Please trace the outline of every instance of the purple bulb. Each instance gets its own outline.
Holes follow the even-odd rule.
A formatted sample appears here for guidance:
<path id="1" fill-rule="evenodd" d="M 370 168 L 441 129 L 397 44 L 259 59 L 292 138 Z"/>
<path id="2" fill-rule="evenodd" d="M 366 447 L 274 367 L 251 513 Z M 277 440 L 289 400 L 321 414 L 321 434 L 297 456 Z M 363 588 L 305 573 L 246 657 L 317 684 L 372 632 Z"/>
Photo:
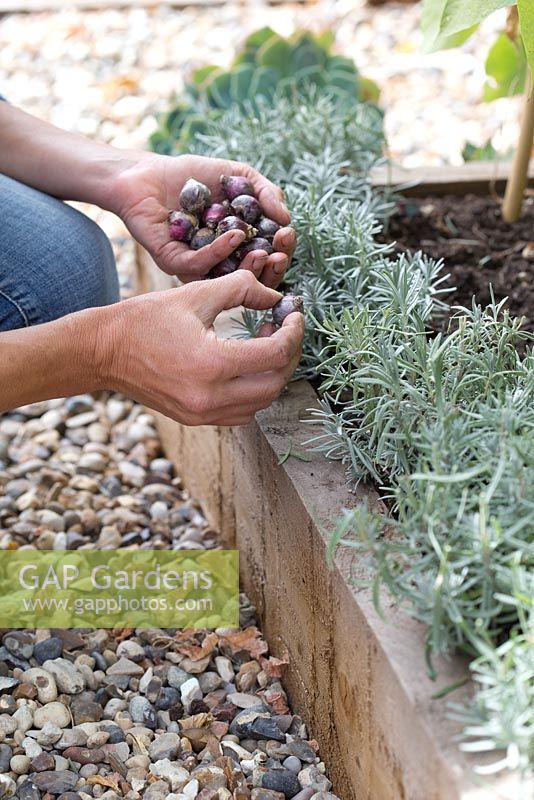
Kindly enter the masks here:
<path id="1" fill-rule="evenodd" d="M 194 213 L 201 213 L 211 202 L 211 192 L 207 186 L 193 178 L 189 178 L 184 185 L 180 193 L 179 198 L 180 205 L 183 210 Z"/>
<path id="2" fill-rule="evenodd" d="M 172 240 L 184 242 L 189 242 L 196 232 L 198 228 L 198 223 L 196 217 L 192 214 L 181 211 L 171 211 L 169 215 L 169 233 Z"/>
<path id="3" fill-rule="evenodd" d="M 303 313 L 304 301 L 302 296 L 296 296 L 292 294 L 287 294 L 273 307 L 272 312 L 273 320 L 280 327 L 288 315 L 294 312 L 298 312 Z"/>
<path id="4" fill-rule="evenodd" d="M 261 208 L 257 199 L 249 195 L 240 195 L 232 201 L 231 206 L 234 213 L 248 223 L 253 224 L 258 220 L 261 215 Z"/>
<path id="5" fill-rule="evenodd" d="M 233 256 L 229 256 L 214 266 L 210 271 L 208 275 L 209 278 L 216 278 L 225 276 L 232 273 L 238 269 L 238 262 Z"/>
<path id="6" fill-rule="evenodd" d="M 247 195 L 254 196 L 255 192 L 252 183 L 246 178 L 242 176 L 230 176 L 222 175 L 220 179 L 220 183 L 227 198 L 231 201 L 241 195 Z"/>
<path id="7" fill-rule="evenodd" d="M 274 252 L 271 244 L 267 239 L 256 237 L 248 241 L 238 248 L 237 253 L 239 259 L 242 260 L 251 252 L 259 250 L 262 250 L 266 252 L 270 255 Z"/>
<path id="8" fill-rule="evenodd" d="M 203 215 L 203 222 L 206 227 L 215 228 L 219 222 L 229 215 L 229 204 L 227 200 L 222 203 L 214 203 L 206 208 Z"/>
<path id="9" fill-rule="evenodd" d="M 237 216 L 228 216 L 218 224 L 216 231 L 217 237 L 231 230 L 238 230 L 242 231 L 246 234 L 246 238 L 249 239 L 253 238 L 257 230 L 251 226 Z"/>
<path id="10" fill-rule="evenodd" d="M 272 241 L 277 231 L 280 230 L 281 226 L 273 220 L 266 217 L 262 217 L 256 224 L 257 230 L 259 236 Z"/>

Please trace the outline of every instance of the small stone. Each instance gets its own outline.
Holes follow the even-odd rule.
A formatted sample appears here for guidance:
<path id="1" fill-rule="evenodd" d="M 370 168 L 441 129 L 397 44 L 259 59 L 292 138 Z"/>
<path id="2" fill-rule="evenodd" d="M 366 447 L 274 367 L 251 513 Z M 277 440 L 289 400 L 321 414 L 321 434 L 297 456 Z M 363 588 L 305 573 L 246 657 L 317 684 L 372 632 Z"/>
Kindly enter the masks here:
<path id="1" fill-rule="evenodd" d="M 4 743 L 0 743 L 0 773 L 4 773 L 9 771 L 10 767 L 10 761 L 12 757 L 12 748 L 8 745 Z"/>
<path id="2" fill-rule="evenodd" d="M 75 746 L 65 749 L 63 752 L 63 757 L 70 759 L 81 764 L 95 764 L 102 763 L 107 758 L 105 753 L 101 748 L 93 749 Z"/>
<path id="3" fill-rule="evenodd" d="M 117 656 L 125 658 L 137 663 L 144 660 L 146 656 L 143 646 L 132 640 L 127 639 L 121 642 L 120 642 L 117 648 Z"/>
<path id="4" fill-rule="evenodd" d="M 0 694 L 7 692 L 12 692 L 14 688 L 18 686 L 19 682 L 17 679 L 10 677 L 0 677 Z"/>
<path id="5" fill-rule="evenodd" d="M 61 702 L 52 702 L 36 710 L 34 716 L 34 724 L 36 728 L 42 729 L 48 723 L 52 724 L 60 728 L 66 728 L 70 723 L 71 719 L 68 709 Z"/>
<path id="6" fill-rule="evenodd" d="M 310 787 L 301 790 L 298 794 L 294 796 L 293 800 L 310 800 L 316 794 L 314 789 Z"/>
<path id="7" fill-rule="evenodd" d="M 239 692 L 235 692 L 227 695 L 227 701 L 232 703 L 240 708 L 250 708 L 258 705 L 258 697 L 254 695 Z"/>
<path id="8" fill-rule="evenodd" d="M 42 772 L 48 770 L 53 770 L 55 767 L 55 763 L 53 755 L 47 752 L 41 752 L 40 754 L 31 760 L 31 767 L 32 771 L 37 772 Z"/>
<path id="9" fill-rule="evenodd" d="M 302 764 L 300 760 L 295 756 L 288 756 L 282 763 L 285 768 L 288 769 L 296 774 L 298 774 L 302 768 Z"/>
<path id="10" fill-rule="evenodd" d="M 30 758 L 25 755 L 16 755 L 11 758 L 10 764 L 11 770 L 18 775 L 22 775 L 27 774 L 30 766 Z"/>
<path id="11" fill-rule="evenodd" d="M 115 675 L 138 676 L 143 675 L 145 670 L 138 664 L 128 658 L 122 657 L 115 663 L 110 666 L 107 671 L 107 675 Z"/>
<path id="12" fill-rule="evenodd" d="M 229 658 L 227 658 L 224 656 L 216 656 L 215 661 L 215 665 L 219 674 L 225 683 L 230 683 L 235 679 L 234 669 L 233 665 Z"/>
<path id="13" fill-rule="evenodd" d="M 274 722 L 270 718 L 268 711 L 268 707 L 264 705 L 260 705 L 245 709 L 237 714 L 232 721 L 230 725 L 230 733 L 243 737 L 255 739 L 271 739 L 281 742 L 285 742 L 285 736 Z"/>
<path id="14" fill-rule="evenodd" d="M 17 686 L 13 692 L 13 698 L 16 700 L 20 699 L 33 700 L 37 697 L 37 688 L 33 685 L 29 683 L 22 683 Z"/>
<path id="15" fill-rule="evenodd" d="M 172 687 L 162 687 L 160 691 L 157 699 L 155 702 L 155 706 L 157 710 L 168 710 L 177 703 L 180 701 L 180 696 L 178 690 Z"/>
<path id="16" fill-rule="evenodd" d="M 8 650 L 19 658 L 28 659 L 32 656 L 34 649 L 34 639 L 32 635 L 23 631 L 12 631 L 5 634 L 3 638 L 3 643 Z"/>
<path id="17" fill-rule="evenodd" d="M 327 791 L 321 791 L 316 793 L 311 796 L 311 800 L 340 800 L 337 796 Z M 294 800 L 300 800 L 299 796 L 295 796 Z"/>
<path id="18" fill-rule="evenodd" d="M 130 700 L 129 707 L 129 712 L 133 721 L 141 723 L 154 731 L 156 727 L 156 713 L 154 708 L 146 698 L 141 696 L 135 696 Z"/>
<path id="19" fill-rule="evenodd" d="M 17 788 L 17 794 L 18 800 L 40 800 L 40 792 L 39 790 L 31 778 L 28 778 L 20 784 Z"/>
<path id="20" fill-rule="evenodd" d="M 316 765 L 310 765 L 301 770 L 298 774 L 298 780 L 303 788 L 310 787 L 314 788 L 316 792 L 328 792 L 332 785 L 328 778 L 322 773 Z"/>
<path id="21" fill-rule="evenodd" d="M 10 715 L 6 714 L 2 714 L 0 717 L 0 731 L 4 732 L 5 736 L 9 736 L 15 732 L 17 728 L 17 721 L 13 719 Z"/>
<path id="22" fill-rule="evenodd" d="M 188 771 L 183 767 L 179 766 L 176 762 L 172 762 L 168 759 L 161 759 L 150 765 L 150 772 L 154 775 L 165 779 L 170 783 L 172 791 L 176 791 L 180 789 L 190 776 Z"/>
<path id="23" fill-rule="evenodd" d="M 180 736 L 176 733 L 165 733 L 155 737 L 155 739 L 150 744 L 148 749 L 150 757 L 154 762 L 162 759 L 175 759 L 179 752 L 180 746 Z"/>
<path id="24" fill-rule="evenodd" d="M 181 685 L 180 689 L 181 693 L 181 701 L 187 713 L 193 700 L 202 700 L 203 696 L 197 677 L 191 677 Z"/>
<path id="25" fill-rule="evenodd" d="M 12 797 L 15 795 L 17 787 L 15 782 L 12 778 L 5 774 L 1 774 L 0 777 L 0 798 L 7 798 Z"/>
<path id="26" fill-rule="evenodd" d="M 253 788 L 250 796 L 252 800 L 284 800 L 285 796 L 283 793 L 276 791 L 259 787 L 255 787 L 257 788 Z"/>
<path id="27" fill-rule="evenodd" d="M 67 428 L 72 429 L 86 426 L 97 421 L 98 417 L 97 413 L 94 411 L 88 411 L 76 415 L 71 417 L 67 419 L 65 424 Z"/>
<path id="28" fill-rule="evenodd" d="M 83 676 L 79 673 L 71 662 L 61 658 L 57 658 L 52 660 L 48 660 L 43 663 L 43 668 L 49 672 L 54 676 L 59 691 L 68 694 L 76 694 L 84 690 L 85 686 L 85 682 Z"/>
<path id="29" fill-rule="evenodd" d="M 40 745 L 31 737 L 27 736 L 22 740 L 21 745 L 24 749 L 25 753 L 30 759 L 34 759 L 42 753 L 42 749 Z"/>
<path id="30" fill-rule="evenodd" d="M 32 710 L 28 705 L 24 704 L 25 705 L 21 705 L 13 715 L 13 719 L 17 722 L 17 731 L 25 732 L 31 728 L 33 724 L 33 714 Z"/>
<path id="31" fill-rule="evenodd" d="M 78 725 L 89 722 L 97 722 L 101 720 L 103 715 L 103 709 L 100 704 L 83 698 L 77 699 L 77 698 L 72 701 L 70 708 L 73 716 L 75 726 Z"/>
<path id="32" fill-rule="evenodd" d="M 172 665 L 169 669 L 167 675 L 167 681 L 169 686 L 176 689 L 181 689 L 182 685 L 191 678 L 190 674 L 181 669 L 175 665 Z"/>
<path id="33" fill-rule="evenodd" d="M 32 782 L 40 789 L 54 795 L 59 795 L 65 792 L 72 791 L 76 784 L 78 779 L 76 774 L 72 772 L 64 770 L 65 771 L 43 771 L 32 776 Z"/>
<path id="34" fill-rule="evenodd" d="M 271 789 L 275 792 L 281 792 L 286 797 L 293 797 L 301 790 L 301 785 L 295 773 L 288 769 L 271 769 L 264 773 L 261 780 L 261 784 L 264 789 Z"/>
<path id="35" fill-rule="evenodd" d="M 35 644 L 33 654 L 35 658 L 40 665 L 44 664 L 45 661 L 57 659 L 61 656 L 63 648 L 62 640 L 58 637 L 50 637 Z"/>
<path id="36" fill-rule="evenodd" d="M 79 727 L 75 727 L 71 729 L 66 729 L 61 732 L 61 736 L 56 745 L 56 749 L 63 750 L 73 746 L 79 746 L 84 747 L 87 743 L 88 735 L 85 730 Z"/>
<path id="37" fill-rule="evenodd" d="M 60 727 L 51 723 L 46 723 L 37 735 L 37 742 L 41 745 L 45 747 L 51 746 L 57 743 L 62 737 L 62 731 Z"/>

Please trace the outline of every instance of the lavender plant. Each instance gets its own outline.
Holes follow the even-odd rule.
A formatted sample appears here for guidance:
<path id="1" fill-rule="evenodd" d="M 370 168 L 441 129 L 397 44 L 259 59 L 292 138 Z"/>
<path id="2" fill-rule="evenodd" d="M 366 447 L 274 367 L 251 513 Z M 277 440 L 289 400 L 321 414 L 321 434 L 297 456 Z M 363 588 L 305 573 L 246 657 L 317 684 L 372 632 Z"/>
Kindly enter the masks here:
<path id="1" fill-rule="evenodd" d="M 466 748 L 482 750 L 506 748 L 505 757 L 497 757 L 491 768 L 518 767 L 527 775 L 534 761 L 533 665 L 534 467 L 534 375 L 533 338 L 499 306 L 458 310 L 448 331 L 437 335 L 429 331 L 429 322 L 447 308 L 442 287 L 442 266 L 421 254 L 394 256 L 391 247 L 376 240 L 393 209 L 393 197 L 370 187 L 369 170 L 382 159 L 381 117 L 374 107 L 357 103 L 351 114 L 338 110 L 329 99 L 313 94 L 295 104 L 284 98 L 268 104 L 257 103 L 236 117 L 235 110 L 208 125 L 206 134 L 196 136 L 195 151 L 250 161 L 284 187 L 298 235 L 298 249 L 286 281 L 293 294 L 303 295 L 308 320 L 302 374 L 322 377 L 321 403 L 313 445 L 327 456 L 344 461 L 349 481 L 375 480 L 394 515 L 386 520 L 396 535 L 383 537 L 383 520 L 364 506 L 343 514 L 332 537 L 331 551 L 340 543 L 356 548 L 368 567 L 378 605 L 381 586 L 428 628 L 427 659 L 431 671 L 433 654 L 461 649 L 471 655 L 473 676 L 479 687 L 471 709 L 453 709 L 465 721 Z M 261 321 L 249 312 L 244 323 L 244 334 L 255 335 Z"/>

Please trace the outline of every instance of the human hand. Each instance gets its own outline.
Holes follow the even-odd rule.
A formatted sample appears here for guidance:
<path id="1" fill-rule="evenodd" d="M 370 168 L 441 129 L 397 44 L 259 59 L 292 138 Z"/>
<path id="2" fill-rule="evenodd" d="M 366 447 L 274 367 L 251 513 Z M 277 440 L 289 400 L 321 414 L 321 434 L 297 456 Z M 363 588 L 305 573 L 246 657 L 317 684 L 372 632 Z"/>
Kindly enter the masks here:
<path id="1" fill-rule="evenodd" d="M 138 159 L 133 158 L 127 167 L 120 167 L 109 191 L 109 207 L 121 217 L 136 240 L 148 250 L 160 268 L 166 273 L 178 276 L 183 283 L 205 278 L 210 269 L 229 255 L 244 241 L 244 233 L 233 230 L 217 238 L 212 244 L 194 252 L 184 243 L 174 241 L 169 237 L 168 212 L 178 207 L 178 196 L 186 180 L 191 176 L 207 185 L 212 192 L 214 203 L 224 198 L 219 181 L 221 174 L 242 175 L 250 180 L 265 214 L 283 226 L 275 235 L 273 245 L 275 252 L 270 256 L 264 251 L 253 251 L 240 263 L 240 268 L 251 271 L 265 285 L 274 288 L 281 282 L 295 248 L 296 239 L 294 230 L 289 227 L 290 215 L 282 200 L 282 191 L 250 166 L 239 162 L 188 155 L 173 157 L 141 153 Z"/>
<path id="2" fill-rule="evenodd" d="M 304 316 L 298 312 L 290 314 L 280 329 L 268 336 L 247 340 L 218 338 L 213 329 L 213 322 L 220 311 L 241 305 L 253 309 L 269 309 L 281 298 L 280 293 L 261 284 L 249 270 L 238 270 L 234 274 L 208 281 L 197 282 L 175 289 L 139 296 L 99 310 L 106 318 L 95 333 L 101 385 L 124 393 L 130 397 L 186 425 L 246 425 L 258 410 L 268 407 L 279 395 L 298 365 L 304 331 Z"/>

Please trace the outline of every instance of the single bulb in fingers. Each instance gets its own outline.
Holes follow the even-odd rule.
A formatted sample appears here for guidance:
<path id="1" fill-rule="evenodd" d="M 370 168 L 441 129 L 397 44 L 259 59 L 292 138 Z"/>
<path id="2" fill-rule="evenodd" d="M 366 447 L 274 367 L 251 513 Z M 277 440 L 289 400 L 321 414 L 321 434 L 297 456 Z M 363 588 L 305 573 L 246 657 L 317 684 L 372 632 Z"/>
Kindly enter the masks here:
<path id="1" fill-rule="evenodd" d="M 190 248 L 194 250 L 198 250 L 210 244 L 215 240 L 216 236 L 215 232 L 211 229 L 206 227 L 198 230 L 192 238 L 190 242 Z"/>
<path id="2" fill-rule="evenodd" d="M 273 306 L 272 311 L 273 320 L 277 325 L 281 326 L 288 315 L 294 312 L 298 312 L 303 313 L 304 304 L 304 300 L 302 296 L 298 296 L 291 294 L 286 294 L 280 301 Z"/>
<path id="3" fill-rule="evenodd" d="M 238 230 L 242 231 L 246 234 L 246 238 L 249 239 L 253 238 L 257 230 L 243 220 L 236 216 L 228 216 L 219 223 L 216 230 L 217 237 L 231 230 Z"/>
<path id="4" fill-rule="evenodd" d="M 242 260 L 251 252 L 259 250 L 263 250 L 269 255 L 274 252 L 273 248 L 270 242 L 264 238 L 254 237 L 237 249 L 236 253 L 239 259 Z"/>

